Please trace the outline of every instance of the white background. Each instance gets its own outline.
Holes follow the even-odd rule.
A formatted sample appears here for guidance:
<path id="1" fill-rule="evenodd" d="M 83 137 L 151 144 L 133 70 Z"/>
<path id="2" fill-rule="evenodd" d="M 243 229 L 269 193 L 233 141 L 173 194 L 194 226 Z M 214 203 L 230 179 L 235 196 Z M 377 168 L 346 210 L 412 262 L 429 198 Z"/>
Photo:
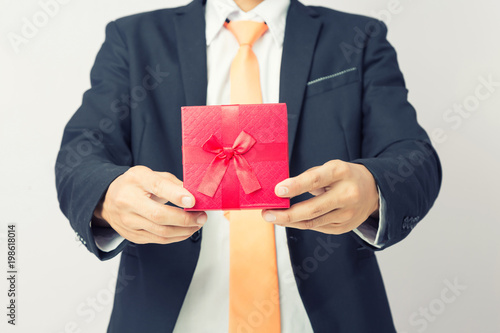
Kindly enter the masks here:
<path id="1" fill-rule="evenodd" d="M 393 0 L 321 0 L 304 2 L 367 15 L 379 16 L 389 25 L 389 39 L 398 51 L 399 61 L 410 91 L 409 99 L 417 109 L 420 122 L 431 136 L 442 160 L 444 175 L 442 190 L 434 208 L 405 241 L 378 254 L 379 259 L 398 332 L 500 332 L 500 252 L 498 244 L 500 233 L 498 212 L 500 179 L 497 172 L 500 164 L 500 85 L 499 2 L 491 0 Z M 0 0 L 0 254 L 0 331 L 5 332 L 104 332 L 109 318 L 118 259 L 101 263 L 80 244 L 58 207 L 53 169 L 64 126 L 80 104 L 82 94 L 89 86 L 89 72 L 103 39 L 105 23 L 119 17 L 143 11 L 179 5 L 187 1 L 68 0 L 44 23 L 40 1 Z M 7 324 L 6 230 L 9 223 L 17 223 L 18 241 L 18 325 L 14 328 Z M 9 40 L 12 33 L 21 35 L 25 20 L 33 22 L 35 16 L 39 19 L 40 28 L 16 49 Z M 479 100 L 475 96 L 481 77 L 498 82 L 491 93 L 483 87 L 479 91 L 490 95 Z M 448 111 L 455 104 L 467 103 L 472 111 L 459 116 Z M 446 290 L 448 283 L 456 283 L 467 288 L 454 294 Z M 418 312 L 428 308 L 428 319 Z"/>

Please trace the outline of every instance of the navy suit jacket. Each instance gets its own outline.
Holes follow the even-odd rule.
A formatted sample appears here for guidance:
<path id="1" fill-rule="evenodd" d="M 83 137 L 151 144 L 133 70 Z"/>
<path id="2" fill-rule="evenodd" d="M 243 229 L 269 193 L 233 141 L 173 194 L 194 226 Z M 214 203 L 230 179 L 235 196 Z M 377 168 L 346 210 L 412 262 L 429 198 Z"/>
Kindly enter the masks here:
<path id="1" fill-rule="evenodd" d="M 133 165 L 144 165 L 156 171 L 168 171 L 182 180 L 181 132 L 181 106 L 206 104 L 207 80 L 204 2 L 196 0 L 186 6 L 140 14 L 120 19 L 107 25 L 105 40 L 91 72 L 91 88 L 84 95 L 82 105 L 66 126 L 56 165 L 56 184 L 61 208 L 85 246 L 101 260 L 107 260 L 122 252 L 114 305 L 108 332 L 172 332 L 198 260 L 202 231 L 185 241 L 168 245 L 137 245 L 126 241 L 115 251 L 106 254 L 96 248 L 89 222 L 96 206 L 113 180 Z M 387 239 L 384 248 L 401 241 L 428 212 L 437 196 L 441 180 L 440 163 L 425 131 L 418 125 L 414 109 L 408 102 L 404 80 L 398 66 L 395 51 L 386 39 L 386 26 L 377 20 L 318 7 L 307 7 L 293 0 L 288 12 L 282 59 L 280 101 L 288 105 L 290 174 L 295 176 L 314 166 L 336 159 L 363 164 L 371 171 L 386 201 Z M 315 332 L 391 332 L 395 331 L 383 283 L 373 248 L 353 234 L 331 235 L 287 228 L 289 251 L 300 295 Z M 292 203 L 309 198 L 304 195 L 293 199 Z"/>

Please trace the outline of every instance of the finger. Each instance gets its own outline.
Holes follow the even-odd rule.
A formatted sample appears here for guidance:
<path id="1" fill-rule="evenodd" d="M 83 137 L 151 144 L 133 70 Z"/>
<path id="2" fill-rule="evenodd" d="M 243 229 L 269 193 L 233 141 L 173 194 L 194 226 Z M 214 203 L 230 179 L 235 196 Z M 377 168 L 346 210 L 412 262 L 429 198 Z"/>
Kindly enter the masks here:
<path id="1" fill-rule="evenodd" d="M 355 214 L 352 210 L 346 209 L 338 209 L 328 213 L 312 219 L 300 221 L 286 225 L 288 227 L 292 227 L 297 229 L 306 230 L 317 230 L 324 227 L 329 226 L 336 228 L 340 228 L 351 222 Z"/>
<path id="2" fill-rule="evenodd" d="M 198 225 L 190 227 L 185 227 L 165 225 L 155 223 L 141 216 L 137 215 L 133 215 L 128 222 L 128 226 L 134 230 L 144 230 L 161 237 L 169 238 L 176 237 L 182 237 L 190 235 L 199 230 L 203 225 Z"/>
<path id="3" fill-rule="evenodd" d="M 148 193 L 147 196 L 148 197 L 153 200 L 161 204 L 166 204 L 168 201 L 162 198 L 158 197 L 155 195 L 151 193 Z"/>
<path id="4" fill-rule="evenodd" d="M 182 186 L 183 186 L 183 182 L 177 178 L 177 177 L 172 174 L 168 172 L 156 172 L 158 175 L 172 182 L 177 185 Z M 167 200 L 159 197 L 151 193 L 150 196 L 153 200 L 160 203 L 165 204 L 168 202 Z"/>
<path id="5" fill-rule="evenodd" d="M 177 177 L 172 174 L 168 172 L 156 172 L 158 175 L 172 182 L 177 185 L 182 186 L 183 186 L 183 182 L 177 178 Z M 165 204 L 168 202 L 167 200 L 159 197 L 151 193 L 150 194 L 150 198 L 155 201 L 160 203 Z"/>
<path id="6" fill-rule="evenodd" d="M 135 229 L 130 227 L 126 225 L 116 225 L 112 227 L 121 235 L 121 236 L 130 241 L 139 244 L 153 243 L 162 244 L 167 244 L 182 241 L 188 238 L 194 234 L 194 232 L 198 231 L 200 227 L 191 228 L 187 228 L 175 227 L 177 230 L 173 233 L 168 233 L 166 236 L 158 235 L 147 230 L 143 229 Z M 136 219 L 141 217 L 136 216 Z"/>
<path id="7" fill-rule="evenodd" d="M 207 221 L 207 216 L 205 212 L 188 212 L 176 207 L 168 206 L 157 202 L 146 197 L 141 197 L 138 201 L 134 212 L 140 216 L 154 223 L 161 225 L 168 225 L 186 227 L 194 227 L 203 225 Z"/>
<path id="8" fill-rule="evenodd" d="M 130 241 L 137 244 L 148 244 L 152 243 L 157 244 L 164 244 L 162 245 L 178 242 L 185 240 L 192 235 L 183 236 L 179 237 L 162 237 L 151 233 L 145 230 L 136 230 L 130 233 L 129 238 L 125 237 Z"/>
<path id="9" fill-rule="evenodd" d="M 310 169 L 307 171 L 293 178 L 289 178 L 277 184 L 275 188 L 275 194 L 280 197 L 291 198 L 307 192 L 312 192 L 316 193 L 317 190 L 328 186 L 342 178 L 348 168 L 347 163 L 335 160 L 337 161 L 330 161 L 319 167 Z"/>
<path id="10" fill-rule="evenodd" d="M 312 167 L 306 170 L 306 172 L 315 170 L 316 169 L 320 167 L 321 166 L 316 166 Z"/>
<path id="11" fill-rule="evenodd" d="M 165 178 L 166 179 L 171 181 L 177 185 L 183 186 L 183 182 L 180 180 L 174 175 L 168 172 L 155 172 L 159 175 Z"/>
<path id="12" fill-rule="evenodd" d="M 189 237 L 201 228 L 201 226 L 191 227 L 166 226 L 153 223 L 143 224 L 144 230 L 149 232 L 152 234 L 165 238 L 176 238 Z"/>
<path id="13" fill-rule="evenodd" d="M 313 229 L 313 230 L 327 234 L 332 234 L 339 235 L 344 234 L 353 230 L 360 226 L 359 225 L 359 224 L 355 222 L 348 222 L 350 223 L 336 224 L 329 224 L 319 227 Z"/>
<path id="14" fill-rule="evenodd" d="M 326 187 L 322 187 L 324 188 L 320 188 L 309 192 L 311 194 L 315 196 L 318 196 L 326 192 Z"/>
<path id="15" fill-rule="evenodd" d="M 315 190 L 309 191 L 309 193 L 315 196 L 321 195 L 322 194 L 326 191 L 324 187 L 320 188 Z M 318 168 L 319 168 L 319 166 L 315 166 L 305 171 L 308 172 L 314 170 Z"/>
<path id="16" fill-rule="evenodd" d="M 328 213 L 341 207 L 340 203 L 338 199 L 337 191 L 332 190 L 323 194 L 299 203 L 292 205 L 289 209 L 281 210 L 267 210 L 263 212 L 263 216 L 266 221 L 274 223 L 291 224 L 307 220 L 312 220 Z"/>
<path id="17" fill-rule="evenodd" d="M 179 184 L 178 181 L 174 181 L 167 179 L 165 175 L 159 175 L 158 173 L 151 170 L 147 171 L 143 171 L 142 185 L 143 189 L 149 193 L 151 193 L 157 197 L 165 200 L 165 202 L 171 202 L 175 205 L 185 208 L 189 208 L 193 207 L 195 203 L 195 199 L 193 195 Z"/>

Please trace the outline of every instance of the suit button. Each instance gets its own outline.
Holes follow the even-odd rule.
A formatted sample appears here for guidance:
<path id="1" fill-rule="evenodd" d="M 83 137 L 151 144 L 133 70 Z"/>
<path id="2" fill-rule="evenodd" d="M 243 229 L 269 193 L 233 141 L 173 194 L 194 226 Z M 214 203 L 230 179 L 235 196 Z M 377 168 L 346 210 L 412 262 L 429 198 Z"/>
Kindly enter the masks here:
<path id="1" fill-rule="evenodd" d="M 201 238 L 201 230 L 199 230 L 195 232 L 190 238 L 192 242 L 198 242 Z"/>

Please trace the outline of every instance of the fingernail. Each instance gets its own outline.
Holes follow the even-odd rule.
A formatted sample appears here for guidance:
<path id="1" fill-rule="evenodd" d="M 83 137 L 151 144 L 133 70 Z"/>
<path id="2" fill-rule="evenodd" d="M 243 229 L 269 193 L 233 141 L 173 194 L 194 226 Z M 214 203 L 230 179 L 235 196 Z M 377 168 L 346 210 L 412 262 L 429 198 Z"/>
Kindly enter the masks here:
<path id="1" fill-rule="evenodd" d="M 268 222 L 272 222 L 276 221 L 276 216 L 274 214 L 270 213 L 266 213 L 264 216 L 264 219 Z"/>
<path id="2" fill-rule="evenodd" d="M 289 191 L 287 187 L 282 186 L 277 188 L 279 189 L 277 190 L 278 194 L 278 195 L 282 196 L 288 194 Z"/>
<path id="3" fill-rule="evenodd" d="M 203 214 L 202 214 L 197 218 L 196 223 L 201 225 L 205 224 L 205 223 L 207 220 L 207 215 Z"/>
<path id="4" fill-rule="evenodd" d="M 182 196 L 181 202 L 184 208 L 190 208 L 194 205 L 193 200 L 192 198 L 188 196 L 184 196 L 183 198 Z"/>

